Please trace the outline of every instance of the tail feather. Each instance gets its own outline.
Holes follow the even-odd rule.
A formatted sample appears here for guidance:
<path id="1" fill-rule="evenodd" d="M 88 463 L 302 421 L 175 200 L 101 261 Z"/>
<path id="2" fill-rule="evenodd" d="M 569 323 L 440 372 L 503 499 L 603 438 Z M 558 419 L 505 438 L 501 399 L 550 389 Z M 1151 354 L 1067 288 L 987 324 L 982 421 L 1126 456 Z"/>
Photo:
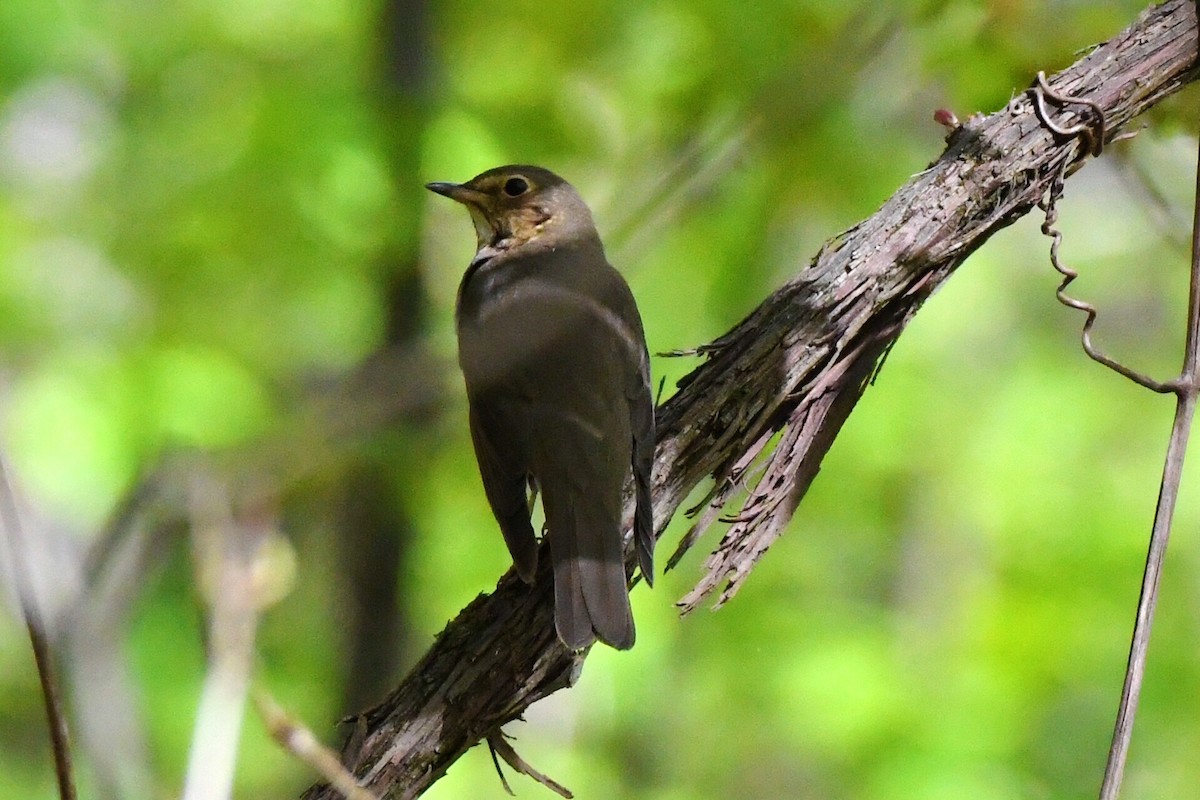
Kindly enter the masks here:
<path id="1" fill-rule="evenodd" d="M 621 650 L 632 648 L 635 640 L 635 631 L 626 582 L 624 564 L 620 561 L 613 562 L 581 558 L 578 563 L 582 592 L 592 627 L 597 637 L 614 648 Z"/>
<path id="2" fill-rule="evenodd" d="M 577 558 L 560 558 L 554 555 L 555 544 L 551 543 L 554 572 L 555 609 L 555 626 L 558 637 L 569 648 L 577 650 L 588 646 L 594 642 L 596 638 L 584 598 Z"/>
<path id="3" fill-rule="evenodd" d="M 558 635 L 567 646 L 577 649 L 588 646 L 597 638 L 618 650 L 633 647 L 635 636 L 634 624 L 629 601 L 621 546 L 619 496 L 615 502 L 576 490 L 566 481 L 545 485 L 544 499 L 555 586 L 555 619 Z"/>

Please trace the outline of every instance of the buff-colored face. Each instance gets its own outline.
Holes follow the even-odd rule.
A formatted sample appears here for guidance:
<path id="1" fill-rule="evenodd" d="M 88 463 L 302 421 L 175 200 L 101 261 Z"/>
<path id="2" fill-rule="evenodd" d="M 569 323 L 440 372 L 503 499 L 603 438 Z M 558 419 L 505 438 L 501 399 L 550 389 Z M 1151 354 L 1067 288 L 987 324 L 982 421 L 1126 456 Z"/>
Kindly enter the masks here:
<path id="1" fill-rule="evenodd" d="M 468 208 L 476 231 L 478 248 L 503 244 L 505 249 L 516 247 L 537 237 L 554 217 L 553 198 L 547 190 L 554 184 L 548 184 L 536 172 L 515 167 L 489 171 L 464 184 L 432 183 L 426 188 L 462 203 Z"/>

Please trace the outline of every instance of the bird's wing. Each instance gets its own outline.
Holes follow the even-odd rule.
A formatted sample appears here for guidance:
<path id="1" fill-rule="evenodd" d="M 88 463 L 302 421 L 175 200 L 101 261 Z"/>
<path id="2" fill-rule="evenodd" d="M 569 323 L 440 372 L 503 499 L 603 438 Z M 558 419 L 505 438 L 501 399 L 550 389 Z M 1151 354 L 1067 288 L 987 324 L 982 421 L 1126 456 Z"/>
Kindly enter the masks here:
<path id="1" fill-rule="evenodd" d="M 531 523 L 527 492 L 528 463 L 524 453 L 524 444 L 513 436 L 524 427 L 504 418 L 517 412 L 502 400 L 482 395 L 469 396 L 470 408 L 469 419 L 471 435 L 486 496 L 497 520 L 518 573 L 525 582 L 533 584 L 537 565 L 537 542 Z"/>
<path id="2" fill-rule="evenodd" d="M 636 494 L 636 508 L 634 522 L 634 538 L 640 570 L 648 585 L 653 585 L 654 576 L 653 557 L 655 542 L 651 486 L 651 481 L 655 447 L 655 416 L 653 398 L 651 392 L 648 354 L 643 344 L 643 360 L 637 375 L 631 383 L 631 390 L 628 396 L 633 444 L 632 465 Z"/>
<path id="3" fill-rule="evenodd" d="M 655 445 L 655 419 L 648 354 L 643 325 L 632 293 L 625 281 L 621 280 L 614 293 L 615 314 L 624 322 L 620 334 L 626 368 L 624 376 L 625 395 L 629 409 L 632 444 L 631 465 L 635 484 L 636 506 L 634 521 L 634 541 L 639 567 L 644 578 L 651 587 L 654 579 L 653 554 L 655 543 L 652 502 L 651 482 Z"/>

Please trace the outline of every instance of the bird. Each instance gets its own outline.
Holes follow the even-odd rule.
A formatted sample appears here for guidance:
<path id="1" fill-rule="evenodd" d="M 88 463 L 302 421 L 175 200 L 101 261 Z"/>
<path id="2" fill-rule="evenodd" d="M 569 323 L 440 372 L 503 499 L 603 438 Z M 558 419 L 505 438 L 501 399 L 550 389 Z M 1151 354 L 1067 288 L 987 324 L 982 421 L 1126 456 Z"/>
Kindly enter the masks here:
<path id="1" fill-rule="evenodd" d="M 455 316 L 460 365 L 468 399 L 470 433 L 485 493 L 521 580 L 533 585 L 538 562 L 538 540 L 530 520 L 534 493 L 541 492 L 554 586 L 554 622 L 558 639 L 571 650 L 581 650 L 599 640 L 620 651 L 634 646 L 635 632 L 623 554 L 622 496 L 625 483 L 632 472 L 636 505 L 632 528 L 638 567 L 647 584 L 652 586 L 654 537 L 651 500 L 651 472 L 656 438 L 648 353 L 642 320 L 629 284 L 609 262 L 589 208 L 573 186 L 550 170 L 530 165 L 507 165 L 488 170 L 464 183 L 433 182 L 425 188 L 465 205 L 474 225 L 478 245 L 458 288 Z"/>

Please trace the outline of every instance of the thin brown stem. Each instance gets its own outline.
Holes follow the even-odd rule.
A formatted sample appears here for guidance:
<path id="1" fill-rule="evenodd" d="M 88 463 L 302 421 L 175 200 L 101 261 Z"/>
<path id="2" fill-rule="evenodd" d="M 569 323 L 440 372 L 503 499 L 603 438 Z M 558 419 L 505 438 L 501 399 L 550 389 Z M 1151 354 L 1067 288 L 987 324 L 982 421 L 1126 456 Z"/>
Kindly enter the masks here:
<path id="1" fill-rule="evenodd" d="M 566 800 L 570 800 L 575 796 L 568 788 L 534 768 L 520 756 L 501 730 L 497 729 L 486 738 L 497 771 L 503 786 L 508 794 L 515 796 L 504 775 L 497 759 L 501 759 L 517 772 L 530 778 Z"/>
<path id="2" fill-rule="evenodd" d="M 1040 122 L 1056 134 L 1065 137 L 1080 137 L 1084 144 L 1084 155 L 1099 156 L 1103 149 L 1106 132 L 1106 121 L 1102 108 L 1096 103 L 1090 100 L 1057 92 L 1049 86 L 1044 71 L 1039 71 L 1036 76 L 1037 89 L 1032 92 L 1035 112 Z M 1086 115 L 1080 116 L 1081 121 L 1069 127 L 1063 127 L 1054 122 L 1045 106 L 1046 98 L 1063 107 L 1073 104 L 1085 107 L 1088 111 Z"/>
<path id="3" fill-rule="evenodd" d="M 289 752 L 311 767 L 348 800 L 378 800 L 378 795 L 358 785 L 353 776 L 342 764 L 337 753 L 321 744 L 312 731 L 289 715 L 267 691 L 259 689 L 252 697 L 256 709 L 271 737 Z"/>
<path id="4" fill-rule="evenodd" d="M 1129 367 L 1104 353 L 1092 342 L 1092 331 L 1098 316 L 1098 310 L 1094 305 L 1067 294 L 1067 288 L 1078 278 L 1079 273 L 1060 259 L 1060 248 L 1063 237 L 1061 231 L 1054 227 L 1058 217 L 1057 203 L 1062 195 L 1065 179 L 1070 162 L 1063 161 L 1056 172 L 1046 196 L 1038 205 L 1044 210 L 1044 219 L 1040 229 L 1042 233 L 1051 239 L 1050 254 L 1051 265 L 1063 277 L 1056 291 L 1056 298 L 1062 305 L 1084 312 L 1086 316 L 1081 333 L 1081 344 L 1086 354 L 1092 359 L 1139 385 L 1157 393 L 1171 393 L 1177 391 L 1177 380 L 1160 382 Z"/>
<path id="5" fill-rule="evenodd" d="M 1144 675 L 1149 640 L 1161 576 L 1180 484 L 1184 458 L 1196 407 L 1200 358 L 1200 153 L 1198 153 L 1196 197 L 1195 201 L 1187 329 L 1183 372 L 1173 387 L 1177 401 L 1137 610 L 1126 673 L 1100 795 L 1101 800 L 1116 800 L 1119 794 L 1132 735 L 1133 724 Z"/>
<path id="6" fill-rule="evenodd" d="M 30 639 L 41 687 L 51 741 L 60 800 L 75 800 L 76 794 L 72 771 L 72 762 L 67 725 L 55 673 L 45 626 L 32 582 L 18 506 L 5 461 L 0 455 L 0 519 L 7 534 L 14 581 L 21 609 Z"/>

